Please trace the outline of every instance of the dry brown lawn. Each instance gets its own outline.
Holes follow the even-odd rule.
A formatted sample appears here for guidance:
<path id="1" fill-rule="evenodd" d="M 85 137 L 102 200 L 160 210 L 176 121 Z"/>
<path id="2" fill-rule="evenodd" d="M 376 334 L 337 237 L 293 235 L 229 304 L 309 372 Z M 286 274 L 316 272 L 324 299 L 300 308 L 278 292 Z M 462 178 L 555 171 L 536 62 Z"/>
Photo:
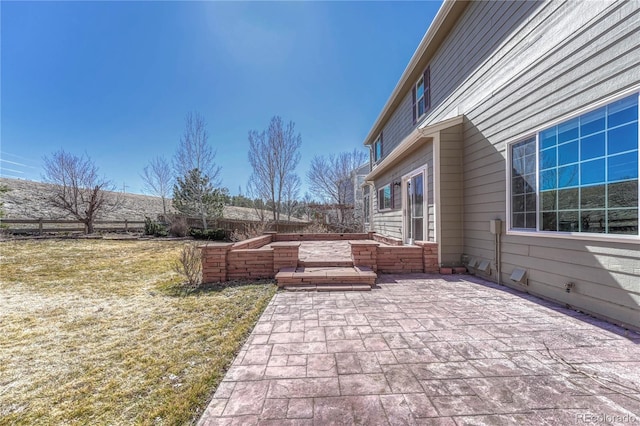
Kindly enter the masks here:
<path id="1" fill-rule="evenodd" d="M 0 424 L 188 424 L 197 420 L 228 366 L 275 291 L 275 286 L 263 283 L 232 286 L 189 293 L 178 291 L 180 278 L 171 270 L 184 242 L 82 240 L 31 240 L 0 242 Z"/>

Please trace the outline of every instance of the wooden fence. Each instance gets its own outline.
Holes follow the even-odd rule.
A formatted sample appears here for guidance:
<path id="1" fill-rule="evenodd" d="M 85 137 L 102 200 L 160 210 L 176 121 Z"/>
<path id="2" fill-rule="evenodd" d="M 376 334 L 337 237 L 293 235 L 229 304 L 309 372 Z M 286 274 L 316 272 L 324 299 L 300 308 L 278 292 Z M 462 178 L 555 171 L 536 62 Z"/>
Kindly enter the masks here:
<path id="1" fill-rule="evenodd" d="M 219 219 L 211 224 L 216 228 L 223 228 L 227 233 L 232 231 L 245 232 L 249 232 L 252 227 L 257 227 L 261 226 L 261 222 L 233 219 Z M 310 224 L 305 222 L 281 222 L 276 223 L 272 222 L 268 222 L 265 227 L 264 231 L 274 231 L 280 233 L 292 233 L 301 232 Z"/>
<path id="2" fill-rule="evenodd" d="M 0 223 L 5 231 L 14 234 L 72 233 L 85 232 L 85 227 L 82 222 L 75 220 L 47 219 L 0 219 Z M 112 221 L 98 220 L 94 222 L 94 232 L 144 232 L 145 221 L 134 221 L 125 219 Z M 245 220 L 224 218 L 208 221 L 208 226 L 212 229 L 224 229 L 227 236 L 234 231 L 249 233 L 252 228 L 261 226 L 259 222 Z M 281 233 L 292 233 L 301 232 L 309 224 L 305 222 L 281 222 L 266 224 L 264 231 L 275 231 Z M 188 227 L 201 228 L 203 224 L 197 219 L 190 217 L 187 221 Z"/>
<path id="3" fill-rule="evenodd" d="M 265 223 L 253 220 L 241 219 L 220 218 L 218 219 L 207 219 L 207 225 L 209 229 L 223 229 L 227 235 L 234 231 L 242 233 L 249 233 L 254 229 L 260 229 L 264 231 L 275 231 L 281 233 L 294 233 L 301 232 L 311 223 L 307 222 L 281 221 L 277 222 L 269 221 Z M 186 221 L 188 227 L 202 229 L 202 219 L 195 217 L 189 217 L 173 215 L 158 215 L 159 222 L 170 223 L 174 220 L 179 217 Z"/>
<path id="4" fill-rule="evenodd" d="M 0 222 L 4 227 L 4 231 L 15 234 L 29 234 L 85 232 L 85 226 L 82 222 L 75 220 L 45 219 L 1 219 Z M 94 232 L 140 232 L 144 231 L 145 221 L 132 221 L 125 219 L 126 220 L 104 221 L 94 221 Z"/>

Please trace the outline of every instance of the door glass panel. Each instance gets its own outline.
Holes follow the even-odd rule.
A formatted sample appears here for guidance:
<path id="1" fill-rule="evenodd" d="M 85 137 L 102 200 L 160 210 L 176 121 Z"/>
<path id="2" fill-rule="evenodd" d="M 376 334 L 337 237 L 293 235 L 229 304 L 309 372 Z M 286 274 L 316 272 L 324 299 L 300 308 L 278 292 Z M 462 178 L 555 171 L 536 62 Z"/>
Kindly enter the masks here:
<path id="1" fill-rule="evenodd" d="M 410 178 L 406 183 L 407 184 L 406 235 L 408 242 L 419 241 L 424 239 L 424 208 L 423 204 L 424 200 L 424 187 L 423 174 L 421 173 Z"/>
<path id="2" fill-rule="evenodd" d="M 413 217 L 423 217 L 423 199 L 424 195 L 422 174 L 412 178 L 413 194 L 414 198 L 413 201 Z"/>
<path id="3" fill-rule="evenodd" d="M 419 218 L 413 218 L 414 241 L 421 241 L 424 239 L 423 234 L 423 218 L 421 217 Z"/>
<path id="4" fill-rule="evenodd" d="M 411 180 L 405 181 L 406 189 L 406 206 L 404 210 L 405 220 L 405 237 L 406 243 L 410 243 L 413 237 L 412 232 L 412 223 L 411 225 L 412 217 L 412 193 Z"/>

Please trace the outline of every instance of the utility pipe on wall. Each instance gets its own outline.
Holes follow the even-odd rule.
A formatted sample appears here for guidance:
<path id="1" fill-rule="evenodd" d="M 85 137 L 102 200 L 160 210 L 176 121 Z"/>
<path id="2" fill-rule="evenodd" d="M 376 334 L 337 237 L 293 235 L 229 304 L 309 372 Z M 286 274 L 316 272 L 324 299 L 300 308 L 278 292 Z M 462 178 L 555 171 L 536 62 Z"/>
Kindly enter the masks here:
<path id="1" fill-rule="evenodd" d="M 494 245 L 495 251 L 495 255 L 494 255 L 496 267 L 497 279 L 498 284 L 502 286 L 501 273 L 501 243 L 502 221 L 499 219 L 490 220 L 490 231 L 495 237 Z"/>

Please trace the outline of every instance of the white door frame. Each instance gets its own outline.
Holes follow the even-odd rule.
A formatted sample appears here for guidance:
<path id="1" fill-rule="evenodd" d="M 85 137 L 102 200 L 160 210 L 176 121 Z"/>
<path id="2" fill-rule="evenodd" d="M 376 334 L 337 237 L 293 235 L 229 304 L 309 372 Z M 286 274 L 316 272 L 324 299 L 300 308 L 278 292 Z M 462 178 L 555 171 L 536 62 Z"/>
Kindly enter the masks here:
<path id="1" fill-rule="evenodd" d="M 428 222 L 427 201 L 428 197 L 427 190 L 427 167 L 426 165 L 402 176 L 402 183 L 401 187 L 402 195 L 402 239 L 405 244 L 411 245 L 414 243 L 413 239 L 409 239 L 408 235 L 411 224 L 409 222 L 409 199 L 407 191 L 409 182 L 412 178 L 419 174 L 422 174 L 423 184 L 423 238 L 426 238 L 427 234 Z"/>

